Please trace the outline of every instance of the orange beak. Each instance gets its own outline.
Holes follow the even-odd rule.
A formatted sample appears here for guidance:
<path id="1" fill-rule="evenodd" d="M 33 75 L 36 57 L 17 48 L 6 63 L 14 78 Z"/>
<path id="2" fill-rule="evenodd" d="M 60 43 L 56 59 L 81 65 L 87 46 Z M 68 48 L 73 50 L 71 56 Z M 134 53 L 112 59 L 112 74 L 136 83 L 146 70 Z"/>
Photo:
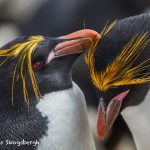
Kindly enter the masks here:
<path id="1" fill-rule="evenodd" d="M 90 48 L 91 44 L 93 44 L 98 41 L 101 37 L 100 34 L 93 30 L 87 29 L 83 29 L 85 30 L 80 30 L 70 34 L 63 36 L 62 36 L 57 39 L 61 39 L 65 41 L 61 43 L 60 43 L 57 45 L 56 46 L 53 50 L 54 51 L 51 51 L 48 57 L 47 62 L 48 63 L 53 59 L 57 57 L 59 57 L 72 54 L 84 52 L 86 49 Z"/>
<path id="2" fill-rule="evenodd" d="M 103 99 L 101 98 L 99 102 L 98 112 L 97 129 L 98 135 L 101 140 L 103 140 L 106 136 L 111 128 L 119 113 L 121 106 L 122 103 L 125 97 L 128 95 L 129 91 L 129 90 L 126 91 L 118 95 L 111 100 L 108 105 L 106 109 L 105 110 L 105 105 Z"/>

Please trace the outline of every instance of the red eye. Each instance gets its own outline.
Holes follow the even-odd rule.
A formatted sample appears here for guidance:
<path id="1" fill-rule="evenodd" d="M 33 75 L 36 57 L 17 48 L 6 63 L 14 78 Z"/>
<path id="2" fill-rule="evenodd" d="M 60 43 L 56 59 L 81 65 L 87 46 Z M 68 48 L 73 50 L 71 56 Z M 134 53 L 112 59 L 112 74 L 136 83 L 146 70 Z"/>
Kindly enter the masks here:
<path id="1" fill-rule="evenodd" d="M 39 70 L 42 66 L 42 61 L 39 61 L 32 64 L 32 69 L 35 70 Z"/>

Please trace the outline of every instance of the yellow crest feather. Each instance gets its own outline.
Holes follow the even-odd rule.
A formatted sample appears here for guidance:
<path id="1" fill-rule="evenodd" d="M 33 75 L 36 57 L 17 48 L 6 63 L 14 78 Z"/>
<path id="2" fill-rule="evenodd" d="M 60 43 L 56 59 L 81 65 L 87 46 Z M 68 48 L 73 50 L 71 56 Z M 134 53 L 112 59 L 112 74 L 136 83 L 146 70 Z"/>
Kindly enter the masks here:
<path id="1" fill-rule="evenodd" d="M 110 64 L 108 65 L 106 69 L 100 72 L 96 71 L 94 64 L 95 62 L 94 56 L 96 49 L 96 44 L 95 46 L 90 48 L 87 55 L 85 55 L 85 61 L 88 66 L 90 71 L 90 75 L 93 83 L 99 90 L 105 91 L 111 88 L 117 87 L 118 86 L 127 85 L 140 84 L 148 82 L 150 82 L 150 72 L 146 73 L 142 73 L 145 69 L 150 68 L 150 58 L 149 58 L 135 66 L 134 67 L 134 63 L 140 55 L 142 51 L 147 45 L 149 42 L 148 36 L 149 37 L 148 33 L 144 33 L 139 36 L 138 35 L 134 35 L 130 42 L 125 46 L 124 47 L 120 54 L 118 54 L 114 61 Z"/>
<path id="2" fill-rule="evenodd" d="M 29 104 L 29 99 L 28 92 L 26 84 L 26 78 L 24 72 L 25 59 L 26 61 L 27 59 L 27 66 L 31 80 L 32 85 L 33 89 L 34 92 L 37 99 L 39 99 L 40 95 L 40 92 L 36 83 L 36 80 L 32 69 L 31 62 L 31 58 L 32 54 L 34 51 L 38 46 L 40 42 L 44 40 L 44 37 L 42 36 L 31 36 L 24 42 L 18 43 L 14 45 L 7 49 L 1 49 L 0 52 L 0 57 L 4 57 L 4 59 L 0 64 L 1 65 L 3 64 L 9 59 L 17 58 L 18 56 L 18 60 L 15 65 L 14 70 L 12 84 L 12 103 L 13 105 L 14 97 L 14 87 L 15 81 L 18 81 L 19 77 L 22 79 L 23 93 L 25 102 L 28 104 Z M 17 75 L 17 70 L 19 70 L 18 74 Z"/>

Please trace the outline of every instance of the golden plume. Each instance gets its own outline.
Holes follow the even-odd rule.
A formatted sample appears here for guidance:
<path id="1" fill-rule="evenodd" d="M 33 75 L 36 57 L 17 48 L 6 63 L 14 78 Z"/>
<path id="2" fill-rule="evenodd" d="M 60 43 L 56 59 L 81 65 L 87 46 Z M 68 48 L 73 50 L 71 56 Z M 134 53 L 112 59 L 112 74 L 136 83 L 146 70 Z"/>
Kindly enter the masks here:
<path id="1" fill-rule="evenodd" d="M 99 72 L 95 69 L 95 62 L 94 55 L 96 50 L 96 46 L 98 42 L 93 46 L 90 48 L 87 55 L 85 55 L 85 61 L 88 66 L 90 71 L 90 75 L 93 83 L 99 90 L 105 91 L 111 88 L 117 87 L 118 86 L 127 85 L 140 84 L 148 82 L 150 82 L 150 72 L 146 73 L 141 73 L 146 69 L 150 68 L 150 58 L 147 59 L 135 66 L 134 65 L 135 62 L 149 42 L 149 37 L 148 33 L 144 33 L 139 35 L 134 35 L 130 42 L 126 45 L 124 47 L 120 53 L 117 56 L 113 62 L 106 67 L 103 71 Z"/>
<path id="2" fill-rule="evenodd" d="M 30 36 L 26 41 L 19 43 L 15 44 L 9 48 L 7 49 L 0 49 L 0 57 L 4 57 L 4 59 L 0 64 L 1 65 L 2 65 L 9 59 L 14 59 L 18 57 L 18 59 L 15 65 L 13 74 L 12 85 L 12 104 L 13 106 L 14 96 L 14 85 L 16 80 L 17 82 L 20 77 L 22 81 L 24 99 L 27 104 L 29 104 L 29 97 L 26 83 L 26 79 L 24 69 L 25 65 L 25 61 L 27 61 L 27 66 L 31 80 L 32 85 L 34 93 L 37 99 L 39 99 L 40 95 L 40 92 L 38 88 L 34 74 L 32 69 L 31 58 L 32 54 L 34 51 L 38 46 L 40 42 L 44 40 L 44 37 L 42 36 Z M 16 71 L 19 70 L 19 72 Z"/>

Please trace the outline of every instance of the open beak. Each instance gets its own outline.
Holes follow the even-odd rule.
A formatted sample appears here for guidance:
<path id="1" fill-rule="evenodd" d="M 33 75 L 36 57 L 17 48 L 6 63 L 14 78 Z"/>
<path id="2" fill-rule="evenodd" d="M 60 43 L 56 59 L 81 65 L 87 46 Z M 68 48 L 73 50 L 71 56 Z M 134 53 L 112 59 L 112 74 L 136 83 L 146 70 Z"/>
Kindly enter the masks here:
<path id="1" fill-rule="evenodd" d="M 103 140 L 108 133 L 117 117 L 119 113 L 121 106 L 122 103 L 125 97 L 128 95 L 129 91 L 129 90 L 126 91 L 118 95 L 111 100 L 108 105 L 106 109 L 105 108 L 105 104 L 102 98 L 100 99 L 99 103 L 98 112 L 97 125 L 97 129 L 98 135 L 101 140 Z"/>
<path id="2" fill-rule="evenodd" d="M 62 36 L 58 38 L 64 40 L 64 42 L 60 43 L 57 45 L 56 46 L 50 53 L 48 57 L 47 62 L 48 63 L 53 59 L 59 57 L 72 54 L 84 52 L 86 49 L 90 48 L 90 46 L 96 42 L 101 38 L 100 34 L 93 30 L 87 29 L 83 29 L 85 30 L 80 30 L 70 34 L 63 36 Z"/>

